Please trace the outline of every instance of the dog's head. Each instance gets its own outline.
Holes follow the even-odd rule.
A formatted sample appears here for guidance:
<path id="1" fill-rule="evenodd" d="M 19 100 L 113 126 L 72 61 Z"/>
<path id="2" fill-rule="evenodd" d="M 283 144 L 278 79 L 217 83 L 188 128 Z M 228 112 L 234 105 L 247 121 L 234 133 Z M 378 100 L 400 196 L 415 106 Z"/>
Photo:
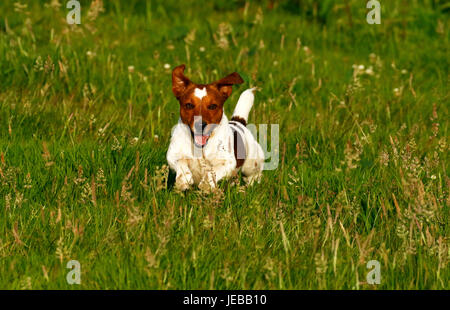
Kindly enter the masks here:
<path id="1" fill-rule="evenodd" d="M 238 73 L 235 72 L 215 82 L 208 84 L 198 84 L 194 83 L 188 78 L 184 74 L 185 65 L 181 65 L 173 69 L 172 76 L 172 90 L 175 96 L 178 100 L 180 104 L 180 115 L 182 122 L 190 127 L 196 145 L 200 147 L 205 146 L 215 126 L 219 124 L 222 118 L 223 112 L 223 105 L 232 92 L 232 85 L 243 83 L 243 80 Z"/>

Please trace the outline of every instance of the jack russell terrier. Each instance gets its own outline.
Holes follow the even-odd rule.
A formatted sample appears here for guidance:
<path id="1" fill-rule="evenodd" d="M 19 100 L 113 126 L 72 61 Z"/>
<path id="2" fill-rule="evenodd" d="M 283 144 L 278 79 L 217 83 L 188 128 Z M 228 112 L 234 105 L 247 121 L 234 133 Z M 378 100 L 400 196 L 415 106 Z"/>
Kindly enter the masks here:
<path id="1" fill-rule="evenodd" d="M 167 160 L 169 165 L 176 173 L 175 187 L 179 190 L 184 191 L 194 184 L 203 190 L 215 188 L 219 180 L 230 176 L 241 169 L 247 185 L 260 180 L 262 173 L 265 156 L 263 151 L 250 130 L 246 127 L 248 116 L 254 101 L 254 88 L 246 90 L 241 94 L 230 122 L 223 111 L 224 103 L 231 94 L 233 85 L 244 83 L 243 79 L 235 72 L 215 82 L 208 84 L 195 84 L 184 75 L 185 65 L 181 65 L 173 69 L 172 76 L 172 90 L 180 105 L 180 118 L 177 125 L 173 129 L 169 148 L 167 154 Z"/>

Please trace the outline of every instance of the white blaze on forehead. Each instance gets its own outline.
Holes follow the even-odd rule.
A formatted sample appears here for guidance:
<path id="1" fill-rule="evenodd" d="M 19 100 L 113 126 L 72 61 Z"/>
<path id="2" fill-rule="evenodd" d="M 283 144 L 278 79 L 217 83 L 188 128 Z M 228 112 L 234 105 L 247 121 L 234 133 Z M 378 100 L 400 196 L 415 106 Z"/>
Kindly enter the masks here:
<path id="1" fill-rule="evenodd" d="M 201 89 L 197 88 L 196 88 L 194 92 L 194 95 L 201 100 L 203 100 L 201 99 L 207 95 L 207 93 L 206 88 Z"/>

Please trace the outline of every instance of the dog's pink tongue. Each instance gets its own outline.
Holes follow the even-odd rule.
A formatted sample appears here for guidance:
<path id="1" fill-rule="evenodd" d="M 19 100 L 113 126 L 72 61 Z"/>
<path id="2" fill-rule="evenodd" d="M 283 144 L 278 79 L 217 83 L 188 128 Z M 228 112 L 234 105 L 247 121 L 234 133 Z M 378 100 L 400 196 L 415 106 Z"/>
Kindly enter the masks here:
<path id="1" fill-rule="evenodd" d="M 196 144 L 201 146 L 205 145 L 209 137 L 209 136 L 200 135 L 196 135 L 194 136 Z"/>

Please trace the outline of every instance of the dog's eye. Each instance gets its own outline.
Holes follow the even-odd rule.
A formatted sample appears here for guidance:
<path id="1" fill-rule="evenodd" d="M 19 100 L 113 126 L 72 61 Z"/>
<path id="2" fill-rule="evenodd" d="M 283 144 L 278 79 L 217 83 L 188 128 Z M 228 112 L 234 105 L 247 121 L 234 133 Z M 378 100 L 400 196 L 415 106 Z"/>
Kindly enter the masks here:
<path id="1" fill-rule="evenodd" d="M 214 110 L 218 107 L 217 106 L 216 104 L 212 104 L 208 106 L 208 109 L 210 110 Z"/>
<path id="2" fill-rule="evenodd" d="M 187 103 L 186 105 L 185 103 L 185 108 L 189 110 L 194 108 L 195 106 L 192 104 L 191 103 Z"/>

